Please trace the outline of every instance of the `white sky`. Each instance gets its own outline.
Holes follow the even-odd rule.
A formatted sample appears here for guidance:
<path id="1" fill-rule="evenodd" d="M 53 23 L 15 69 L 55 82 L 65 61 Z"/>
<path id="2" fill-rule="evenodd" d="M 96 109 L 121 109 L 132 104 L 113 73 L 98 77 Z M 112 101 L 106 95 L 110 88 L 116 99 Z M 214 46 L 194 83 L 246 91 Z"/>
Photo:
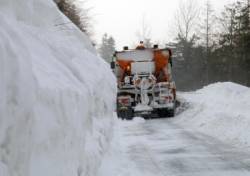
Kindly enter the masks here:
<path id="1" fill-rule="evenodd" d="M 107 33 L 115 38 L 117 49 L 121 49 L 123 46 L 127 45 L 131 46 L 133 44 L 138 42 L 138 38 L 135 32 L 140 30 L 142 25 L 142 20 L 144 16 L 146 22 L 150 27 L 152 41 L 157 43 L 164 42 L 171 40 L 170 31 L 171 25 L 173 22 L 175 12 L 178 7 L 179 0 L 88 0 L 88 6 L 93 7 L 92 12 L 94 21 L 95 34 L 95 38 L 98 43 L 100 43 L 102 35 L 105 33 Z M 223 8 L 227 3 L 233 2 L 236 0 L 209 0 L 213 6 L 213 8 L 219 10 Z M 206 0 L 197 0 L 201 6 Z"/>

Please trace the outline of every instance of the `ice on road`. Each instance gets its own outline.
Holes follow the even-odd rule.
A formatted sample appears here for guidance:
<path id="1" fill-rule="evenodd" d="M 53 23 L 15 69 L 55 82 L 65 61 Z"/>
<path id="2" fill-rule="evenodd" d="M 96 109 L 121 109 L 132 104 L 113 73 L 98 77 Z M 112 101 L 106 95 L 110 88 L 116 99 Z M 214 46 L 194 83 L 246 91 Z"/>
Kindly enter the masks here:
<path id="1" fill-rule="evenodd" d="M 228 144 L 226 144 L 216 139 L 196 131 L 189 129 L 184 129 L 174 123 L 172 119 L 160 119 L 156 120 L 148 120 L 150 121 L 139 120 L 128 122 L 124 121 L 119 123 L 119 139 L 121 146 L 122 157 L 120 162 L 122 163 L 117 171 L 116 175 L 123 176 L 205 176 L 246 176 L 250 175 L 250 155 Z"/>

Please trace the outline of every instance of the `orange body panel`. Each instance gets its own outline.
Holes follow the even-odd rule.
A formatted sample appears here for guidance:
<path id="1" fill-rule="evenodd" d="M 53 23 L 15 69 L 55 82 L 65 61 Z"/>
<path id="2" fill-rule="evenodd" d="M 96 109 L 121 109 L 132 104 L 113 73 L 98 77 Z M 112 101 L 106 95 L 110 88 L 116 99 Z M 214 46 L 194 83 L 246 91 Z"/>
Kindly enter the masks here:
<path id="1" fill-rule="evenodd" d="M 155 62 L 155 72 L 154 74 L 157 79 L 157 82 L 165 81 L 169 81 L 169 76 L 167 72 L 167 66 L 169 62 L 169 55 L 164 55 L 162 51 L 163 50 L 155 50 L 153 51 L 154 55 L 153 61 Z M 123 60 L 122 58 L 118 58 L 117 60 L 117 64 L 118 64 L 122 71 L 121 81 L 124 79 L 125 75 L 130 75 L 131 73 L 131 63 L 134 62 L 133 59 L 129 60 Z"/>
<path id="2" fill-rule="evenodd" d="M 168 81 L 168 75 L 167 70 L 165 70 L 166 67 L 169 61 L 169 56 L 166 56 L 162 54 L 162 51 L 158 50 L 159 51 L 154 51 L 155 68 L 155 75 L 157 79 L 161 73 L 162 72 L 164 76 L 162 79 L 163 80 L 157 80 L 160 81 Z"/>
<path id="3" fill-rule="evenodd" d="M 118 60 L 117 61 L 117 62 L 121 69 L 121 77 L 119 81 L 118 79 L 118 85 L 123 81 L 126 75 L 130 75 L 131 73 L 131 63 L 133 62 L 132 60 L 128 61 L 120 59 Z"/>
<path id="4" fill-rule="evenodd" d="M 131 64 L 133 61 L 132 60 L 128 61 L 120 59 L 116 61 L 118 62 L 118 64 L 123 71 L 131 72 L 129 71 L 131 71 Z"/>
<path id="5" fill-rule="evenodd" d="M 168 63 L 168 60 L 169 58 L 163 55 L 161 51 L 155 51 L 154 54 L 155 66 L 156 68 L 155 73 L 158 74 L 162 71 L 161 70 L 165 68 Z"/>

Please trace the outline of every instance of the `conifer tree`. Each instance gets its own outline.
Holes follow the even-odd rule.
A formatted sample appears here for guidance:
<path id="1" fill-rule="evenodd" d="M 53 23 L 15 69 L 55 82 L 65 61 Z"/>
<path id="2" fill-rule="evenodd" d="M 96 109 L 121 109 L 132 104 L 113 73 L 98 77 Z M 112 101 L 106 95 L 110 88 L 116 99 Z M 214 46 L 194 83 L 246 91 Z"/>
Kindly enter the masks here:
<path id="1" fill-rule="evenodd" d="M 115 51 L 115 41 L 113 37 L 112 36 L 108 36 L 108 35 L 109 34 L 105 33 L 102 38 L 102 42 L 99 49 L 98 50 L 101 57 L 104 58 L 109 64 L 112 60 L 112 58 Z"/>

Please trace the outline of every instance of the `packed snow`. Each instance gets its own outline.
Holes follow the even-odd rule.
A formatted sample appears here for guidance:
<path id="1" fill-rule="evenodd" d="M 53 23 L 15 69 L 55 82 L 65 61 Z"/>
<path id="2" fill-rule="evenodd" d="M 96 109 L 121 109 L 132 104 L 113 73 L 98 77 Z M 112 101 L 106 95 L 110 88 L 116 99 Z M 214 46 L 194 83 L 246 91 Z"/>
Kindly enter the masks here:
<path id="1" fill-rule="evenodd" d="M 109 147 L 113 131 L 113 126 L 116 89 L 115 79 L 107 63 L 98 57 L 88 38 L 73 25 L 69 23 L 68 19 L 61 14 L 52 0 L 9 0 L 0 2 L 0 83 L 0 176 L 67 176 L 71 175 L 84 176 L 96 176 L 104 154 Z"/>

